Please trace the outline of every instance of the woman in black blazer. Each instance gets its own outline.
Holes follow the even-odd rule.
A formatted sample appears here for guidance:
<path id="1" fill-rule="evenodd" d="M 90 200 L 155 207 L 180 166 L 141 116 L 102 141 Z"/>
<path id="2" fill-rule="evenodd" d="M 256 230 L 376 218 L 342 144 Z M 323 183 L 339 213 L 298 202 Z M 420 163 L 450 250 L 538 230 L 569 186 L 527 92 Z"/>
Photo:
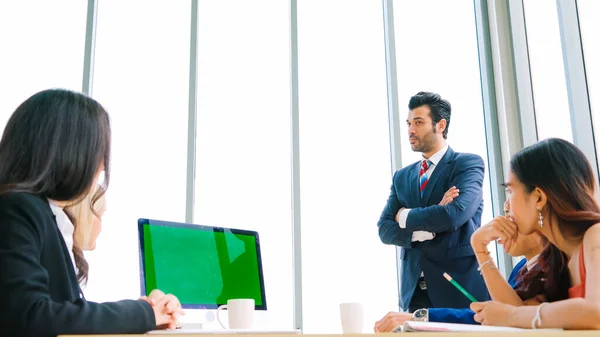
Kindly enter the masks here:
<path id="1" fill-rule="evenodd" d="M 154 299 L 126 300 L 108 303 L 89 302 L 82 296 L 79 284 L 87 279 L 87 264 L 80 247 L 72 240 L 73 224 L 63 218 L 62 208 L 78 203 L 89 193 L 95 193 L 94 201 L 99 199 L 108 186 L 110 175 L 109 165 L 110 153 L 110 124 L 108 115 L 100 104 L 85 95 L 65 90 L 53 89 L 37 93 L 19 106 L 8 121 L 0 143 L 0 336 L 56 336 L 60 334 L 95 334 L 142 333 L 161 327 L 173 327 L 182 309 L 176 297 L 159 293 Z M 102 188 L 97 188 L 99 175 L 103 170 L 105 175 Z M 71 225 L 71 239 L 61 231 Z"/>

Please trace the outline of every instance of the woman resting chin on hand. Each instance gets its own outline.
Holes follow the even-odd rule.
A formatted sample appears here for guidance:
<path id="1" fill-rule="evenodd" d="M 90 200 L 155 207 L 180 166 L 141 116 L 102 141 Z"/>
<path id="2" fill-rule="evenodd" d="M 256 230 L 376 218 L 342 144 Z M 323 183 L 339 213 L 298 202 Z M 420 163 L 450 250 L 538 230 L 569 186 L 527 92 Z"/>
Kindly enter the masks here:
<path id="1" fill-rule="evenodd" d="M 574 145 L 561 139 L 549 138 L 520 151 L 511 159 L 507 185 L 512 216 L 520 234 L 540 233 L 564 254 L 555 269 L 567 270 L 567 277 L 547 287 L 568 293 L 568 299 L 532 306 L 518 306 L 494 302 L 472 303 L 471 308 L 476 312 L 475 320 L 485 325 L 512 326 L 522 328 L 600 329 L 600 288 L 597 284 L 600 274 L 600 207 L 595 198 L 596 180 L 591 166 L 583 152 Z"/>
<path id="2" fill-rule="evenodd" d="M 484 280 L 492 298 L 496 301 L 512 304 L 516 306 L 531 305 L 536 305 L 545 300 L 560 300 L 568 297 L 567 293 L 554 286 L 558 282 L 568 276 L 568 272 L 556 265 L 556 261 L 561 261 L 561 253 L 537 232 L 527 235 L 517 233 L 517 228 L 510 214 L 510 204 L 506 203 L 505 208 L 506 216 L 497 217 L 485 225 L 480 227 L 471 237 L 471 244 L 479 262 Z M 417 315 L 401 312 L 391 312 L 375 323 L 374 332 L 390 332 L 396 327 L 412 320 L 468 324 L 478 324 L 474 311 L 467 308 L 460 309 L 452 308 L 425 308 L 417 311 Z M 492 258 L 487 250 L 488 244 L 496 240 L 501 240 L 505 245 L 505 249 L 511 256 L 516 257 L 526 257 L 516 265 L 506 281 L 496 267 Z"/>

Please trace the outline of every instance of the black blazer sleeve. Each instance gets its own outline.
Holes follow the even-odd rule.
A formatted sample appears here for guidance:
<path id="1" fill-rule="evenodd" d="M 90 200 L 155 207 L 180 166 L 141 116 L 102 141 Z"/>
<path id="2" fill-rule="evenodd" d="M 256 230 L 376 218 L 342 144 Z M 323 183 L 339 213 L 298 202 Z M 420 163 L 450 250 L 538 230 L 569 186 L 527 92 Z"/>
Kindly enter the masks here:
<path id="1" fill-rule="evenodd" d="M 47 240 L 47 231 L 52 228 L 48 222 L 49 217 L 44 215 L 43 204 L 37 203 L 17 194 L 12 196 L 3 195 L 0 200 L 0 336 L 55 336 L 61 334 L 100 334 L 123 333 L 143 333 L 156 328 L 153 310 L 147 302 L 139 300 L 127 300 L 110 303 L 92 303 L 80 298 L 73 300 L 52 299 L 48 286 L 52 279 L 49 275 L 49 270 L 41 264 L 41 255 L 45 245 L 56 245 L 57 241 Z"/>

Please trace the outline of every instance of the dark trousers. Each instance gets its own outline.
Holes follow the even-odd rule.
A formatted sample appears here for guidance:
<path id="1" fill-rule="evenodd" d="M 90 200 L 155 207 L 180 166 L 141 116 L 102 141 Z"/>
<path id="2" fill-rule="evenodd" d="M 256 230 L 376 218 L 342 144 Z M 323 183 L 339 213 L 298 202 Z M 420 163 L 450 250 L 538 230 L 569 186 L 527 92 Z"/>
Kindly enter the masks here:
<path id="1" fill-rule="evenodd" d="M 420 278 L 416 285 L 416 287 L 409 306 L 409 312 L 412 313 L 417 310 L 423 308 L 431 308 L 432 304 L 427 292 L 426 285 L 424 278 Z M 424 288 L 426 289 L 421 289 Z"/>

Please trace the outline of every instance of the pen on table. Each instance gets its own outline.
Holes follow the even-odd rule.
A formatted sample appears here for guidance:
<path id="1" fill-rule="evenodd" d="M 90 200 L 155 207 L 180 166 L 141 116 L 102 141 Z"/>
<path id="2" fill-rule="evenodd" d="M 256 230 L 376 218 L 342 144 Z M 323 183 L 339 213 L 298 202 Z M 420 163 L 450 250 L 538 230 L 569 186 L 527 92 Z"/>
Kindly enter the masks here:
<path id="1" fill-rule="evenodd" d="M 455 287 L 461 292 L 468 298 L 473 302 L 478 302 L 477 299 L 468 292 L 447 273 L 444 273 L 443 276 Z"/>

